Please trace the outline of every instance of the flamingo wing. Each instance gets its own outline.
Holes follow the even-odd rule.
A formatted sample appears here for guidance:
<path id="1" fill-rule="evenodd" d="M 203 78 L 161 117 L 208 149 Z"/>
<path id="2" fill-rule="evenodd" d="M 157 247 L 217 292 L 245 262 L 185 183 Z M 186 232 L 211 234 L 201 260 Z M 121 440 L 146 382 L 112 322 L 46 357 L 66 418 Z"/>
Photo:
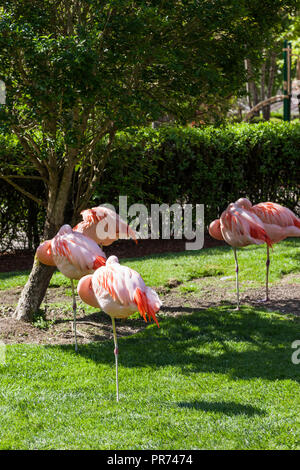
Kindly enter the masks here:
<path id="1" fill-rule="evenodd" d="M 266 202 L 264 203 L 260 203 L 252 207 L 252 211 L 261 219 L 263 223 L 268 224 L 273 224 L 277 225 L 281 227 L 289 227 L 294 226 L 300 229 L 300 220 L 291 210 L 276 203 L 270 202 Z"/>
<path id="2" fill-rule="evenodd" d="M 136 233 L 129 226 L 116 212 L 108 208 L 101 206 L 100 206 L 85 210 L 81 212 L 83 221 L 74 227 L 75 230 L 85 234 L 94 240 L 104 244 L 109 244 L 120 237 L 125 238 L 130 237 L 137 243 Z M 97 232 L 96 228 L 99 223 L 105 234 L 107 233 L 106 238 L 101 238 Z M 111 234 L 106 230 L 107 228 L 112 232 Z"/>
<path id="3" fill-rule="evenodd" d="M 57 266 L 59 263 L 59 258 L 62 262 L 64 258 L 67 261 L 78 270 L 85 273 L 92 271 L 105 264 L 106 255 L 94 241 L 86 237 L 80 233 L 72 232 L 62 235 L 58 234 L 52 241 L 52 250 L 54 258 L 58 260 Z"/>
<path id="4" fill-rule="evenodd" d="M 114 263 L 97 270 L 94 275 L 93 281 L 93 285 L 96 296 L 100 298 L 107 294 L 118 304 L 124 307 L 132 308 L 136 307 L 136 308 L 147 323 L 147 318 L 146 314 L 158 324 L 155 314 L 159 309 L 161 304 L 156 293 L 153 290 L 146 286 L 141 276 L 137 272 L 130 268 Z"/>
<path id="5" fill-rule="evenodd" d="M 223 213 L 221 216 L 221 230 L 224 240 L 232 246 L 238 247 L 239 246 L 246 246 L 250 244 L 261 244 L 265 242 L 270 246 L 272 246 L 272 242 L 265 230 L 263 224 L 257 216 L 244 209 L 243 209 L 235 204 L 230 204 L 228 208 Z"/>

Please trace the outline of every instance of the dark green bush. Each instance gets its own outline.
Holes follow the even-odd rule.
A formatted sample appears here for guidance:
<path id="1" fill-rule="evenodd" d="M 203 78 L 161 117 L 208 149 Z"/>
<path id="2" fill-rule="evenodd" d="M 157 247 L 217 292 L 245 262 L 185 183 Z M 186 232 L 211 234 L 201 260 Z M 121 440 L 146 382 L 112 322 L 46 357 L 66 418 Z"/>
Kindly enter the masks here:
<path id="1" fill-rule="evenodd" d="M 140 202 L 148 206 L 152 203 L 166 203 L 171 205 L 175 202 L 201 203 L 205 204 L 205 214 L 207 223 L 220 214 L 229 202 L 243 196 L 249 197 L 253 204 L 271 199 L 296 211 L 300 190 L 300 124 L 270 123 L 254 124 L 242 124 L 216 128 L 211 127 L 199 128 L 186 128 L 163 127 L 159 129 L 146 128 L 119 133 L 115 142 L 110 159 L 94 193 L 94 204 L 108 202 L 118 206 L 118 195 L 127 195 L 129 204 Z"/>
<path id="2" fill-rule="evenodd" d="M 96 205 L 107 202 L 118 208 L 119 195 L 128 195 L 128 204 L 143 203 L 149 208 L 152 203 L 165 203 L 171 205 L 176 202 L 193 204 L 200 203 L 205 204 L 205 220 L 206 224 L 218 216 L 228 203 L 246 195 L 254 203 L 270 200 L 284 205 L 295 211 L 300 210 L 298 205 L 300 190 L 300 124 L 279 122 L 275 123 L 267 122 L 256 124 L 240 124 L 217 128 L 212 127 L 194 128 L 183 127 L 179 128 L 170 127 L 130 129 L 117 135 L 109 160 L 96 186 L 90 205 Z M 0 236 L 10 232 L 14 238 L 20 230 L 26 233 L 32 244 L 32 229 L 41 233 L 44 211 L 29 205 L 29 201 L 0 179 L 2 189 L 0 199 Z M 0 136 L 0 162 L 15 162 L 20 160 L 22 151 L 14 139 Z M 44 187 L 36 183 L 35 194 L 44 199 Z M 103 149 L 99 143 L 97 150 L 100 156 Z M 21 183 L 31 185 L 31 190 L 33 182 Z"/>

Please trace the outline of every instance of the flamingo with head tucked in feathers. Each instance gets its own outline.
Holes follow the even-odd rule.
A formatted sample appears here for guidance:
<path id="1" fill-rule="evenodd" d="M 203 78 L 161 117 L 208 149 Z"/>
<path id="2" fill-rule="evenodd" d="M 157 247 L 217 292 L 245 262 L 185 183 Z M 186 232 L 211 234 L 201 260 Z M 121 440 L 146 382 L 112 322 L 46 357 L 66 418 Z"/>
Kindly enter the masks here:
<path id="1" fill-rule="evenodd" d="M 115 211 L 103 206 L 99 206 L 93 208 L 84 210 L 81 213 L 83 220 L 74 227 L 73 230 L 82 233 L 93 240 L 98 244 L 102 246 L 109 246 L 115 241 L 120 238 L 126 238 L 131 237 L 137 244 L 136 233 Z"/>
<path id="2" fill-rule="evenodd" d="M 94 241 L 80 233 L 74 232 L 69 225 L 63 225 L 53 239 L 43 242 L 38 248 L 36 254 L 37 259 L 44 264 L 55 266 L 67 277 L 71 280 L 72 293 L 73 299 L 74 331 L 75 339 L 75 352 L 78 348 L 77 344 L 76 323 L 76 312 L 77 308 L 73 280 L 79 279 L 88 274 L 92 273 L 101 266 L 105 265 L 106 261 L 106 255 L 98 245 Z"/>
<path id="3" fill-rule="evenodd" d="M 99 307 L 111 317 L 112 321 L 114 342 L 115 347 L 114 352 L 115 356 L 116 374 L 116 387 L 117 401 L 119 401 L 118 370 L 118 350 L 117 337 L 115 323 L 115 318 L 125 318 L 138 311 L 147 323 L 147 317 L 155 321 L 159 328 L 159 325 L 155 315 L 159 310 L 162 304 L 158 296 L 155 291 L 146 285 L 139 273 L 128 267 L 120 265 L 117 256 L 110 256 L 107 261 L 105 266 L 101 267 L 95 271 L 93 275 L 84 276 L 79 282 L 77 287 L 77 291 L 81 299 L 90 306 Z"/>
<path id="4" fill-rule="evenodd" d="M 233 247 L 236 267 L 236 281 L 237 303 L 237 308 L 238 310 L 240 305 L 239 298 L 239 286 L 238 273 L 239 269 L 236 250 L 237 247 L 242 247 L 254 244 L 260 244 L 267 243 L 267 246 L 272 246 L 272 241 L 265 230 L 264 225 L 259 218 L 254 213 L 250 212 L 234 203 L 231 203 L 223 213 L 222 213 L 220 218 L 212 222 L 209 227 L 209 232 L 211 236 L 219 240 L 223 240 Z"/>
<path id="5" fill-rule="evenodd" d="M 240 198 L 235 202 L 238 206 L 245 209 L 258 217 L 264 225 L 265 230 L 272 243 L 277 243 L 289 237 L 300 237 L 300 219 L 289 209 L 276 203 L 270 202 L 265 202 L 252 206 L 252 203 L 246 198 Z M 270 260 L 269 253 L 269 246 L 267 245 L 266 276 L 266 301 L 269 301 L 269 293 L 268 284 Z"/>

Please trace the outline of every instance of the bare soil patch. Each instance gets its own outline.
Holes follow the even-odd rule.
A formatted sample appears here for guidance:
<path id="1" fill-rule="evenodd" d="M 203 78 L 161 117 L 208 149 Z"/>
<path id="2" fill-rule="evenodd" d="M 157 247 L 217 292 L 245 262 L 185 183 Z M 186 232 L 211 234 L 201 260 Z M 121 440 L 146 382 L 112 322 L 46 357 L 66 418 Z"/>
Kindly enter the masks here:
<path id="1" fill-rule="evenodd" d="M 20 288 L 10 289 L 1 293 L 0 321 L 0 339 L 8 344 L 19 343 L 52 344 L 73 344 L 74 340 L 73 333 L 73 314 L 71 304 L 71 297 L 64 294 L 64 287 L 48 289 L 46 301 L 46 320 L 37 320 L 34 325 L 14 320 L 12 316 L 14 309 L 21 291 Z M 231 276 L 215 282 L 206 278 L 192 280 L 193 282 L 201 285 L 200 293 L 188 292 L 181 292 L 179 283 L 170 281 L 168 286 L 157 289 L 163 301 L 162 315 L 170 315 L 174 316 L 188 314 L 195 310 L 222 305 L 235 306 L 236 302 L 235 283 Z M 251 287 L 251 283 L 247 283 L 246 289 L 241 294 L 241 303 L 263 307 L 270 311 L 300 316 L 300 275 L 288 275 L 275 285 L 270 287 L 270 302 L 261 302 L 265 293 L 263 284 L 260 288 Z M 103 313 L 97 312 L 90 314 L 86 313 L 84 303 L 78 302 L 78 344 L 112 339 L 112 328 L 110 318 Z M 116 320 L 118 336 L 125 336 L 133 334 L 143 329 L 147 326 L 142 318 L 130 318 L 125 321 Z M 59 302 L 63 305 L 59 308 L 55 303 Z"/>
<path id="2" fill-rule="evenodd" d="M 236 304 L 236 296 L 234 276 L 230 276 L 221 280 L 216 283 L 208 282 L 206 278 L 198 279 L 194 279 L 193 283 L 201 285 L 201 292 L 196 294 L 189 292 L 181 292 L 176 288 L 165 293 L 164 300 L 165 309 L 170 311 L 175 312 L 174 307 L 176 303 L 178 307 L 178 312 L 183 312 L 186 308 L 185 306 L 193 308 L 208 308 L 226 304 L 230 305 L 234 308 Z M 244 286 L 245 290 L 240 293 L 240 303 L 264 308 L 271 312 L 279 312 L 285 314 L 292 314 L 300 317 L 300 274 L 295 274 L 286 276 L 277 283 L 269 287 L 269 301 L 264 301 L 265 295 L 265 286 L 258 287 L 252 287 L 250 281 Z M 162 288 L 161 292 L 164 293 L 165 289 Z"/>
<path id="3" fill-rule="evenodd" d="M 52 307 L 49 303 L 46 313 L 46 320 L 38 319 L 32 324 L 16 320 L 12 318 L 14 307 L 8 306 L 0 307 L 0 339 L 7 344 L 25 343 L 34 344 L 74 344 L 73 323 L 73 315 L 70 298 L 68 304 L 62 308 Z M 82 344 L 97 341 L 101 341 L 113 338 L 111 321 L 109 317 L 101 312 L 97 312 L 90 314 L 86 314 L 84 307 L 79 306 L 77 314 L 77 329 L 78 343 Z M 131 319 L 125 321 L 121 320 L 116 321 L 117 324 L 118 336 L 126 336 L 136 333 L 145 327 L 143 319 Z"/>

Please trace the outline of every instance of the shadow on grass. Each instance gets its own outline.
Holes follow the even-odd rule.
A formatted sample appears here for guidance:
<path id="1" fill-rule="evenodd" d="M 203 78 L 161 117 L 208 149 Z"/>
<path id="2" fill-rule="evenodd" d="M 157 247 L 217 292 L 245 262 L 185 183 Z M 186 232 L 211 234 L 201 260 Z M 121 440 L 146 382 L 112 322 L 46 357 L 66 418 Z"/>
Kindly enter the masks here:
<path id="1" fill-rule="evenodd" d="M 208 412 L 220 413 L 230 415 L 245 415 L 249 416 L 260 415 L 267 415 L 264 411 L 256 407 L 249 405 L 245 405 L 233 402 L 218 402 L 196 401 L 189 402 L 180 402 L 176 405 L 181 408 L 193 409 L 200 410 Z"/>
<path id="2" fill-rule="evenodd" d="M 226 306 L 204 310 L 193 309 L 193 314 L 186 313 L 177 317 L 165 317 L 160 320 L 160 329 L 153 325 L 134 335 L 119 339 L 119 354 L 120 366 L 131 368 L 148 367 L 157 368 L 169 365 L 179 367 L 182 373 L 188 375 L 195 373 L 218 373 L 230 375 L 233 380 L 254 378 L 258 377 L 271 380 L 288 379 L 299 381 L 299 368 L 291 362 L 291 356 L 294 351 L 291 347 L 292 342 L 300 338 L 300 323 L 299 318 L 287 318 L 281 315 L 271 314 L 257 308 L 243 306 L 239 312 L 230 310 Z M 113 341 L 105 341 L 100 343 L 92 343 L 79 346 L 78 354 L 98 363 L 108 363 L 114 366 Z M 65 350 L 75 353 L 72 346 L 57 346 Z"/>

